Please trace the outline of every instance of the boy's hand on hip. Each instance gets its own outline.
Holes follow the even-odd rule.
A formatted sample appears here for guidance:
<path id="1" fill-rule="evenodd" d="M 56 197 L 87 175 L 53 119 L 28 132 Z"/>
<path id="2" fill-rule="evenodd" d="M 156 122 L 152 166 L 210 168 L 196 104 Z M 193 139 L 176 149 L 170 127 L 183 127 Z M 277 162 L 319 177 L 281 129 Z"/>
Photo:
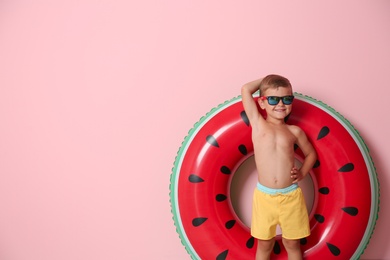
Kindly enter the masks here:
<path id="1" fill-rule="evenodd" d="M 303 177 L 303 176 L 299 169 L 294 166 L 291 171 L 291 177 L 293 181 L 292 182 L 292 183 L 296 183 L 302 179 Z"/>

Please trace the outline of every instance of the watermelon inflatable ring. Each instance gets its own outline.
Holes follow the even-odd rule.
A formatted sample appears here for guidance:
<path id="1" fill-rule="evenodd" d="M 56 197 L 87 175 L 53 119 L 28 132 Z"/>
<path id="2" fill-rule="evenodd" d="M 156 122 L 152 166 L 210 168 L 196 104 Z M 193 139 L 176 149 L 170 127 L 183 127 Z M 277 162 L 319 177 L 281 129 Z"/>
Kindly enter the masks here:
<path id="1" fill-rule="evenodd" d="M 250 126 L 242 105 L 241 95 L 216 107 L 199 120 L 190 131 L 180 147 L 173 166 L 170 183 L 170 200 L 174 223 L 182 243 L 192 259 L 255 259 L 256 241 L 250 234 L 250 230 L 237 216 L 232 206 L 230 192 L 231 179 L 242 162 L 253 155 Z M 358 259 L 364 251 L 370 239 L 378 217 L 379 205 L 379 186 L 375 168 L 367 147 L 359 134 L 349 122 L 333 109 L 322 102 L 296 92 L 292 111 L 287 122 L 302 127 L 318 153 L 318 160 L 310 174 L 313 181 L 314 201 L 310 214 L 311 236 L 301 240 L 302 251 L 305 259 Z M 279 234 L 276 241 L 272 255 L 272 259 L 288 259 Z M 296 147 L 296 160 L 301 160 L 302 152 Z"/>

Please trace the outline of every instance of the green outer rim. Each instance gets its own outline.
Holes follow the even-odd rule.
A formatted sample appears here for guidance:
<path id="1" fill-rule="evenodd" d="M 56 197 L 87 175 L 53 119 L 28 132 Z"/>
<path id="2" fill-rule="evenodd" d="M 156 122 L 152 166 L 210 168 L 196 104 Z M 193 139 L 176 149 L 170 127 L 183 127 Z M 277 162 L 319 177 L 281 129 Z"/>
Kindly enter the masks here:
<path id="1" fill-rule="evenodd" d="M 353 138 L 358 146 L 364 158 L 369 173 L 371 192 L 371 207 L 369 221 L 363 237 L 360 243 L 351 259 L 359 259 L 366 249 L 375 228 L 376 222 L 379 216 L 380 193 L 380 189 L 375 166 L 370 155 L 369 150 L 362 137 L 349 121 L 333 108 L 320 101 L 309 96 L 294 92 L 294 96 L 298 99 L 306 102 L 317 107 L 326 112 L 339 122 L 350 134 Z M 179 235 L 181 242 L 192 259 L 200 259 L 184 231 L 181 220 L 177 197 L 178 193 L 178 180 L 183 159 L 189 146 L 199 130 L 215 115 L 224 109 L 236 103 L 241 101 L 241 96 L 237 96 L 220 104 L 209 111 L 205 116 L 201 117 L 197 123 L 189 130 L 188 134 L 184 139 L 177 153 L 170 178 L 170 197 L 171 211 L 176 229 L 176 231 Z M 254 95 L 258 97 L 258 92 Z"/>

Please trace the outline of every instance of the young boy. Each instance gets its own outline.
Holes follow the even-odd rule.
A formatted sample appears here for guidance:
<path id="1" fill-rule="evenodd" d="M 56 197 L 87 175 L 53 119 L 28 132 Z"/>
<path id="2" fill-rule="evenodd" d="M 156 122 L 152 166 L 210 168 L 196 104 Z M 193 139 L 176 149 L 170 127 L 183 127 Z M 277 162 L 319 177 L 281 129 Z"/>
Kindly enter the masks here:
<path id="1" fill-rule="evenodd" d="M 309 219 L 305 202 L 302 192 L 297 183 L 307 175 L 317 159 L 317 154 L 303 131 L 297 126 L 285 124 L 285 117 L 289 115 L 292 109 L 293 95 L 292 87 L 288 79 L 278 75 L 268 75 L 263 79 L 259 79 L 245 84 L 241 90 L 243 106 L 250 122 L 252 129 L 252 140 L 254 147 L 254 154 L 256 166 L 258 173 L 258 184 L 254 192 L 251 231 L 251 235 L 258 239 L 256 255 L 256 260 L 269 259 L 275 242 L 276 226 L 280 225 L 282 232 L 282 240 L 287 252 L 289 259 L 303 259 L 300 247 L 300 239 L 310 235 Z M 305 157 L 302 165 L 299 169 L 295 167 L 294 144 L 298 145 Z M 260 89 L 260 96 L 257 102 L 262 110 L 266 110 L 266 119 L 261 115 L 252 94 Z"/>

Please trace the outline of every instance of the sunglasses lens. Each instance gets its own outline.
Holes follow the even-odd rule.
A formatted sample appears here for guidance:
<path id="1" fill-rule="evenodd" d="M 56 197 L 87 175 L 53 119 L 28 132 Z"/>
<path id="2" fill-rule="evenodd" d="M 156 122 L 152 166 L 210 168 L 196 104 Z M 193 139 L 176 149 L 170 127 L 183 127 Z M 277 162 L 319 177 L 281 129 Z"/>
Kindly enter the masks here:
<path id="1" fill-rule="evenodd" d="M 285 105 L 289 105 L 292 104 L 294 97 L 295 96 L 286 96 L 284 97 L 283 97 L 282 101 Z"/>
<path id="2" fill-rule="evenodd" d="M 269 105 L 277 105 L 279 103 L 280 99 L 280 97 L 274 96 L 271 96 L 267 97 L 267 98 Z"/>

